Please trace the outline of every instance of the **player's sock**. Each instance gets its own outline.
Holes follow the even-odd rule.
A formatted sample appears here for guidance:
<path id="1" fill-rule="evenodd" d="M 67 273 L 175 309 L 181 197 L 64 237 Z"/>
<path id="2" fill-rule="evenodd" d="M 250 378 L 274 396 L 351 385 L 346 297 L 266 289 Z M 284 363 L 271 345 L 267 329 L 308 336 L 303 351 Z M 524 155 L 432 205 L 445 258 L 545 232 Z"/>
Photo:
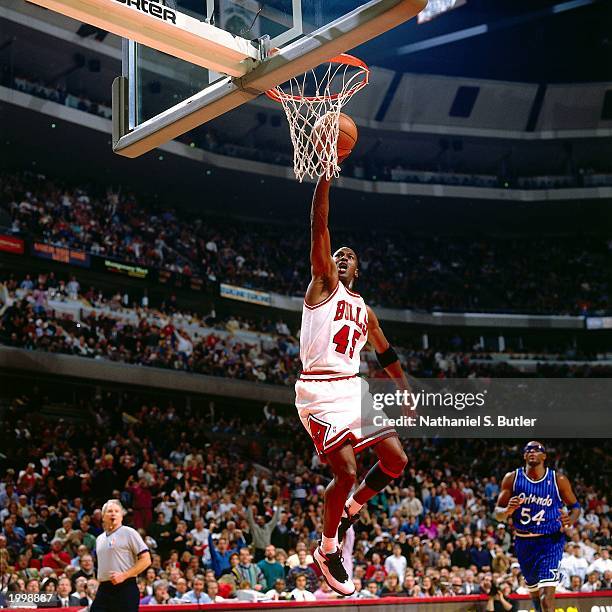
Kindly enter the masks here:
<path id="1" fill-rule="evenodd" d="M 357 503 L 352 495 L 346 503 L 346 508 L 350 518 L 356 514 L 360 511 L 364 504 Z"/>
<path id="2" fill-rule="evenodd" d="M 328 537 L 323 534 L 322 533 L 321 549 L 325 554 L 332 553 L 336 551 L 338 547 L 338 542 L 337 537 Z"/>

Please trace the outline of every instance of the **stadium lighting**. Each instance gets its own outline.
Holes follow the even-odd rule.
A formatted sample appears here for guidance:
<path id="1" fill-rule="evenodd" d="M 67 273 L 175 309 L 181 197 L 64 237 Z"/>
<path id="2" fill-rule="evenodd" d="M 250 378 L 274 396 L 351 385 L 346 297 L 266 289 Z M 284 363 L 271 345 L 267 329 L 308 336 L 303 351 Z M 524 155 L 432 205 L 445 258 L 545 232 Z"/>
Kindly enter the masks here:
<path id="1" fill-rule="evenodd" d="M 441 14 L 465 4 L 467 0 L 429 0 L 429 1 L 425 9 L 418 14 L 418 22 L 419 24 L 427 22 Z"/>

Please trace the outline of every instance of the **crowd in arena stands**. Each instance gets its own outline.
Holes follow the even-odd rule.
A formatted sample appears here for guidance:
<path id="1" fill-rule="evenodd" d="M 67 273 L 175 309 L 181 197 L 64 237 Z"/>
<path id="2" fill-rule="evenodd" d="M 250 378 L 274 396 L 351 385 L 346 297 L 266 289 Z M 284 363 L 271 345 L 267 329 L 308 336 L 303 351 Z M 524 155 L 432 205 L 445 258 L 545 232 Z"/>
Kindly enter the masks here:
<path id="1" fill-rule="evenodd" d="M 73 108 L 108 119 L 112 119 L 112 110 L 110 104 L 99 103 L 93 101 L 86 96 L 72 92 L 69 92 L 61 86 L 47 84 L 38 79 L 32 79 L 22 76 L 13 76 L 7 84 L 13 89 L 64 105 Z"/>
<path id="2" fill-rule="evenodd" d="M 406 167 L 400 158 L 385 163 L 371 155 L 358 159 L 350 159 L 343 165 L 343 175 L 373 181 L 391 181 L 409 183 L 468 186 L 494 188 L 553 189 L 574 187 L 612 185 L 612 175 L 609 167 L 600 169 L 596 174 L 595 181 L 589 181 L 589 168 L 580 168 L 574 174 L 510 177 L 504 163 L 500 162 L 498 174 L 486 174 L 470 172 L 464 168 L 456 169 L 442 159 L 416 166 Z M 286 147 L 282 147 L 276 139 L 254 142 L 249 140 L 235 141 L 207 126 L 201 126 L 177 138 L 179 141 L 222 155 L 278 165 L 293 166 L 293 151 L 288 140 Z M 63 85 L 46 83 L 32 76 L 15 76 L 7 73 L 1 84 L 14 89 L 108 119 L 112 118 L 111 101 L 95 102 L 81 92 L 72 89 L 68 91 Z M 265 126 L 269 119 L 264 113 L 258 113 L 259 126 Z M 276 125 L 280 125 L 279 116 L 269 120 Z"/>
<path id="3" fill-rule="evenodd" d="M 138 580 L 143 604 L 201 601 L 322 600 L 336 597 L 321 579 L 311 555 L 321 535 L 322 497 L 328 475 L 295 415 L 266 406 L 263 413 L 240 417 L 234 410 L 216 411 L 214 418 L 194 408 L 104 389 L 76 397 L 86 428 L 78 422 L 47 420 L 40 413 L 47 399 L 40 393 L 0 400 L 6 427 L 11 432 L 0 468 L 0 569 L 2 597 L 11 592 L 51 592 L 86 603 L 96 594 L 94 538 L 101 532 L 101 504 L 109 498 L 119 499 L 128 510 L 124 522 L 139 530 L 152 553 L 152 565 Z M 342 551 L 357 588 L 354 598 L 455 596 L 461 594 L 528 593 L 514 554 L 511 522 L 496 524 L 492 514 L 503 473 L 522 464 L 521 443 L 499 440 L 443 440 L 404 440 L 409 464 L 404 474 L 369 502 L 346 540 Z M 568 473 L 583 509 L 577 526 L 567 534 L 560 591 L 589 592 L 611 588 L 609 474 L 603 467 L 608 459 L 605 440 L 548 441 L 548 465 Z M 368 451 L 358 456 L 358 473 L 363 474 L 375 457 Z"/>
<path id="4" fill-rule="evenodd" d="M 82 288 L 76 276 L 60 278 L 53 272 L 42 272 L 18 278 L 10 272 L 5 279 L 0 275 L 0 344 L 14 347 L 184 371 L 272 384 L 293 385 L 300 370 L 298 330 L 291 330 L 283 320 L 251 320 L 235 315 L 221 318 L 213 311 L 204 315 L 178 308 L 172 301 L 153 307 L 144 294 L 140 304 L 130 304 L 129 296 L 120 292 L 107 296 L 92 287 Z M 397 349 L 404 369 L 417 378 L 519 377 L 527 375 L 512 365 L 512 359 L 494 360 L 477 345 L 470 351 L 405 348 L 398 345 Z M 612 374 L 612 368 L 601 365 L 571 365 L 543 361 L 538 363 L 536 375 L 551 377 L 600 377 Z M 370 377 L 381 375 L 374 353 L 362 351 L 360 374 Z M 60 309 L 69 306 L 68 312 Z"/>
<path id="5" fill-rule="evenodd" d="M 172 304 L 163 304 L 158 308 L 124 306 L 124 296 L 119 293 L 108 297 L 90 287 L 81 294 L 80 284 L 74 276 L 69 280 L 57 279 L 54 273 L 41 273 L 18 280 L 11 275 L 0 286 L 0 344 L 97 359 L 108 359 L 113 361 L 277 384 L 293 384 L 300 369 L 298 341 L 283 321 L 262 321 L 257 324 L 234 315 L 219 321 L 214 311 L 201 317 L 191 312 L 177 310 Z M 78 304 L 77 316 L 53 310 L 70 303 Z"/>
<path id="6" fill-rule="evenodd" d="M 31 236 L 54 245 L 67 246 L 127 262 L 170 270 L 179 274 L 293 295 L 302 295 L 309 277 L 308 236 L 301 228 L 286 226 L 281 233 L 275 225 L 214 218 L 192 218 L 186 213 L 171 208 L 152 210 L 139 203 L 135 196 L 111 191 L 98 195 L 92 190 L 70 187 L 33 175 L 3 175 L 0 196 L 0 215 L 4 213 L 9 232 L 17 236 Z M 595 236 L 497 238 L 408 236 L 387 232 L 333 230 L 338 244 L 354 244 L 359 256 L 361 272 L 358 288 L 370 305 L 428 310 L 533 312 L 563 314 L 595 313 L 608 310 L 611 292 L 609 270 L 612 265 L 612 241 Z"/>

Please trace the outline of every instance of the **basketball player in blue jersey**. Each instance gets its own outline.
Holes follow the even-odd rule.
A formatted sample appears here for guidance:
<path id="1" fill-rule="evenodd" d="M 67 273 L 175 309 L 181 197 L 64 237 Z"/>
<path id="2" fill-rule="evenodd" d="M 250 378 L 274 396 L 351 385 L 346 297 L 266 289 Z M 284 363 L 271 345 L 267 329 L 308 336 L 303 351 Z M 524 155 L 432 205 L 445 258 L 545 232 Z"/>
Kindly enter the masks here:
<path id="1" fill-rule="evenodd" d="M 515 529 L 515 552 L 537 611 L 555 612 L 555 591 L 559 581 L 559 567 L 566 539 L 565 530 L 574 525 L 580 516 L 580 507 L 568 478 L 545 466 L 546 450 L 542 443 L 530 440 L 522 451 L 526 466 L 505 474 L 494 515 L 498 521 L 504 521 L 512 516 Z M 569 515 L 563 506 L 570 510 Z"/>

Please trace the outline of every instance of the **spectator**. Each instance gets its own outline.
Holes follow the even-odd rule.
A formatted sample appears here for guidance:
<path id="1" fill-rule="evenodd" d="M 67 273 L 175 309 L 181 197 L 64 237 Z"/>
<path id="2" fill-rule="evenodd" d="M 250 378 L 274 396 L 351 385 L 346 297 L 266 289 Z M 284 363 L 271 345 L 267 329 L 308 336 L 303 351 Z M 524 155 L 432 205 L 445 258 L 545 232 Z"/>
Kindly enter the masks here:
<path id="1" fill-rule="evenodd" d="M 284 578 L 277 578 L 274 582 L 274 587 L 266 592 L 266 598 L 273 601 L 281 601 L 286 600 L 290 598 L 290 593 L 286 589 L 286 584 Z"/>
<path id="2" fill-rule="evenodd" d="M 415 490 L 413 485 L 402 490 L 402 501 L 400 505 L 400 509 L 401 513 L 409 518 L 413 518 L 416 519 L 422 515 L 423 511 L 423 506 L 420 500 L 415 495 Z"/>
<path id="3" fill-rule="evenodd" d="M 580 592 L 582 587 L 583 582 L 579 575 L 573 575 L 568 577 L 568 582 L 569 584 L 567 589 L 571 592 Z"/>
<path id="4" fill-rule="evenodd" d="M 564 554 L 560 564 L 561 575 L 564 576 L 563 581 L 564 586 L 569 587 L 569 576 L 578 576 L 580 580 L 580 586 L 585 581 L 588 568 L 588 564 L 582 555 L 582 551 L 579 544 L 572 544 L 569 548 L 569 552 Z"/>
<path id="5" fill-rule="evenodd" d="M 457 540 L 456 548 L 452 551 L 451 558 L 451 564 L 463 568 L 467 568 L 471 565 L 472 561 L 470 552 L 467 547 L 467 539 L 463 536 Z"/>
<path id="6" fill-rule="evenodd" d="M 231 570 L 234 576 L 237 584 L 248 581 L 252 588 L 257 591 L 266 591 L 266 581 L 263 573 L 259 566 L 252 563 L 252 556 L 248 548 L 245 547 L 240 549 L 239 556 L 239 563 Z"/>
<path id="7" fill-rule="evenodd" d="M 51 542 L 51 550 L 43 556 L 42 563 L 44 567 L 49 567 L 55 570 L 63 570 L 66 566 L 70 564 L 70 556 L 63 550 L 64 544 L 62 540 L 58 538 L 54 538 Z"/>
<path id="8" fill-rule="evenodd" d="M 448 491 L 447 486 L 444 482 L 440 485 L 439 496 L 439 511 L 443 513 L 450 513 L 454 510 L 456 505 L 455 501 Z"/>
<path id="9" fill-rule="evenodd" d="M 482 546 L 482 542 L 479 537 L 475 537 L 473 546 L 470 550 L 470 555 L 472 563 L 477 567 L 478 571 L 480 571 L 484 568 L 490 568 L 492 563 L 492 557 L 489 551 Z"/>
<path id="10" fill-rule="evenodd" d="M 194 523 L 194 528 L 190 531 L 190 535 L 193 540 L 198 547 L 203 547 L 207 544 L 210 533 L 208 529 L 204 526 L 204 522 L 202 518 L 197 517 Z"/>
<path id="11" fill-rule="evenodd" d="M 426 515 L 424 521 L 420 526 L 418 530 L 418 535 L 431 539 L 435 539 L 438 535 L 438 529 L 436 524 L 432 520 L 430 515 Z"/>
<path id="12" fill-rule="evenodd" d="M 303 567 L 309 566 L 315 563 L 311 554 L 307 552 L 306 544 L 303 542 L 298 542 L 295 547 L 296 552 L 289 556 L 286 561 L 286 565 L 291 569 L 292 569 L 301 563 Z M 305 557 L 301 560 L 300 553 L 302 552 L 306 553 Z"/>
<path id="13" fill-rule="evenodd" d="M 291 591 L 290 596 L 291 599 L 297 601 L 315 601 L 316 599 L 315 594 L 306 588 L 308 581 L 308 577 L 302 573 L 298 573 L 295 577 L 295 588 Z"/>
<path id="14" fill-rule="evenodd" d="M 204 575 L 196 575 L 193 580 L 193 586 L 192 590 L 187 592 L 182 598 L 182 601 L 186 603 L 213 603 L 211 597 L 204 591 L 205 585 Z"/>
<path id="15" fill-rule="evenodd" d="M 92 556 L 89 554 L 84 554 L 80 559 L 79 563 L 79 567 L 77 571 L 73 577 L 73 581 L 76 581 L 79 577 L 83 577 L 87 580 L 95 577 L 94 565 Z"/>
<path id="16" fill-rule="evenodd" d="M 486 610 L 488 612 L 511 612 L 514 608 L 513 602 L 507 601 L 503 588 L 493 585 L 488 595 Z"/>
<path id="17" fill-rule="evenodd" d="M 378 584 L 374 581 L 368 581 L 366 584 L 366 588 L 360 591 L 360 598 L 371 599 L 378 598 Z"/>
<path id="18" fill-rule="evenodd" d="M 495 536 L 496 543 L 499 544 L 504 553 L 507 553 L 510 549 L 512 541 L 510 534 L 507 532 L 505 523 L 498 523 Z"/>
<path id="19" fill-rule="evenodd" d="M 401 583 L 398 576 L 396 573 L 389 573 L 385 579 L 384 585 L 380 592 L 380 597 L 395 597 L 403 595 L 402 586 L 403 580 Z"/>
<path id="20" fill-rule="evenodd" d="M 58 602 L 57 607 L 71 607 L 80 605 L 80 598 L 73 595 L 71 595 L 72 585 L 68 578 L 60 578 L 57 585 L 56 600 Z"/>
<path id="21" fill-rule="evenodd" d="M 228 549 L 228 543 L 226 537 L 219 537 L 216 544 L 214 543 L 213 534 L 211 533 L 208 540 L 212 566 L 215 573 L 215 577 L 219 577 L 223 571 L 230 568 L 229 560 L 231 555 L 237 553 L 236 548 L 232 549 Z M 241 548 L 245 547 L 246 543 L 242 539 L 236 544 Z"/>
<path id="22" fill-rule="evenodd" d="M 497 480 L 495 476 L 491 476 L 491 477 L 487 479 L 484 490 L 485 497 L 488 505 L 489 511 L 492 511 L 497 499 L 499 492 L 499 486 Z"/>
<path id="23" fill-rule="evenodd" d="M 153 582 L 153 594 L 140 601 L 141 605 L 165 605 L 169 603 L 170 597 L 168 590 L 168 581 L 160 579 Z"/>
<path id="24" fill-rule="evenodd" d="M 267 522 L 263 516 L 259 515 L 254 520 L 253 510 L 253 506 L 249 505 L 247 511 L 247 519 L 255 550 L 255 560 L 259 561 L 264 558 L 266 548 L 271 542 L 271 536 L 278 522 L 282 508 L 282 501 L 277 498 L 275 511 L 271 520 Z"/>
<path id="25" fill-rule="evenodd" d="M 337 598 L 337 594 L 333 592 L 331 588 L 324 579 L 320 578 L 319 581 L 319 588 L 314 592 L 314 596 L 316 600 L 328 600 Z"/>
<path id="26" fill-rule="evenodd" d="M 587 571 L 589 574 L 595 571 L 602 577 L 607 571 L 612 571 L 612 561 L 610 558 L 610 552 L 608 548 L 601 548 L 599 556 L 588 566 Z"/>
<path id="27" fill-rule="evenodd" d="M 588 574 L 587 581 L 581 586 L 580 591 L 583 592 L 595 592 L 601 589 L 601 583 L 599 580 L 599 573 L 596 571 L 594 571 Z"/>
<path id="28" fill-rule="evenodd" d="M 85 595 L 80 601 L 79 605 L 84 606 L 90 607 L 94 600 L 97 592 L 98 586 L 98 582 L 95 578 L 91 578 L 87 580 Z"/>
<path id="29" fill-rule="evenodd" d="M 246 579 L 238 585 L 239 587 L 236 593 L 236 600 L 244 602 L 257 602 L 265 599 L 265 595 L 259 591 L 252 588 L 250 583 Z"/>
<path id="30" fill-rule="evenodd" d="M 296 585 L 297 576 L 302 575 L 306 578 L 307 584 L 306 588 L 313 593 L 317 589 L 318 581 L 317 577 L 307 560 L 307 554 L 304 549 L 300 549 L 298 553 L 298 564 L 288 571 L 286 581 L 288 589 L 293 589 Z"/>
<path id="31" fill-rule="evenodd" d="M 393 544 L 393 554 L 389 556 L 385 559 L 384 566 L 387 575 L 394 574 L 399 577 L 401 583 L 403 581 L 408 563 L 406 558 L 402 553 L 402 547 L 398 544 Z"/>
<path id="32" fill-rule="evenodd" d="M 276 547 L 271 544 L 265 547 L 265 557 L 257 564 L 263 574 L 266 586 L 275 585 L 277 580 L 284 579 L 285 574 L 283 566 L 276 560 Z"/>

